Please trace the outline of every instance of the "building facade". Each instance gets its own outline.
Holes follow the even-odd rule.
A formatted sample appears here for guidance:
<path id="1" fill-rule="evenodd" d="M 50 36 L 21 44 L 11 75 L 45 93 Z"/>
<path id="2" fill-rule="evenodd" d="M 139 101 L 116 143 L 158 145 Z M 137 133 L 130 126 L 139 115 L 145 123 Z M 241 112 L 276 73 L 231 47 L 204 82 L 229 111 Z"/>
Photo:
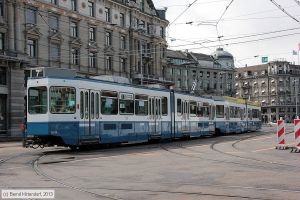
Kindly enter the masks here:
<path id="1" fill-rule="evenodd" d="M 27 69 L 33 67 L 55 67 L 73 69 L 81 74 L 90 76 L 99 75 L 109 75 L 126 77 L 133 83 L 140 84 L 144 81 L 156 81 L 164 84 L 165 80 L 160 78 L 167 64 L 165 54 L 167 45 L 164 32 L 169 22 L 165 19 L 165 10 L 157 10 L 151 0 L 33 0 L 0 0 L 0 91 L 0 134 L 12 135 L 20 135 L 18 128 L 24 117 L 25 101 L 24 97 L 25 93 Z"/>
<path id="2" fill-rule="evenodd" d="M 175 84 L 175 89 L 180 91 L 189 92 L 193 91 L 196 95 L 221 96 L 232 96 L 235 94 L 234 89 L 234 72 L 235 74 L 234 60 L 232 55 L 221 48 L 219 48 L 210 55 L 203 54 L 197 53 L 176 51 L 168 50 L 167 52 L 168 64 L 167 79 L 171 79 Z"/>
<path id="3" fill-rule="evenodd" d="M 299 95 L 300 65 L 295 65 L 286 61 L 272 61 L 267 64 L 245 67 L 237 69 L 236 78 L 236 96 L 240 98 L 244 98 L 253 101 L 260 102 L 262 106 L 262 120 L 265 122 L 274 122 L 281 117 L 285 118 L 289 122 L 296 117 L 296 103 L 299 111 L 299 108 L 296 96 Z"/>

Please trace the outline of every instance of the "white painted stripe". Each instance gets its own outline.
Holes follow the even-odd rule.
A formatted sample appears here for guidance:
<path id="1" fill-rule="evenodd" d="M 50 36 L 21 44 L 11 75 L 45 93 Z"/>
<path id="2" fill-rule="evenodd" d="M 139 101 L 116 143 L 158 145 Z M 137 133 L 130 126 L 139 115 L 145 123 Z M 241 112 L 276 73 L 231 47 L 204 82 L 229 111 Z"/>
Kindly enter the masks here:
<path id="1" fill-rule="evenodd" d="M 284 127 L 285 127 L 285 123 L 284 122 L 279 125 L 278 126 L 277 130 L 279 131 L 280 130 Z"/>
<path id="2" fill-rule="evenodd" d="M 300 121 L 294 128 L 294 130 L 295 132 L 300 129 Z"/>
<path id="3" fill-rule="evenodd" d="M 252 151 L 253 153 L 258 152 L 272 150 L 274 150 L 274 147 L 269 148 L 261 149 L 260 149 Z"/>
<path id="4" fill-rule="evenodd" d="M 300 137 L 296 138 L 296 145 L 299 146 L 300 144 Z"/>
<path id="5" fill-rule="evenodd" d="M 278 126 L 277 133 L 277 138 L 278 144 L 282 142 L 285 138 L 285 129 L 286 131 L 285 127 L 285 123 L 283 122 L 282 124 Z M 279 135 L 278 134 L 283 128 L 283 134 L 279 137 L 278 138 Z"/>
<path id="6" fill-rule="evenodd" d="M 89 127 L 89 124 L 79 124 L 79 127 Z M 91 127 L 95 127 L 95 123 L 91 123 L 91 125 L 90 123 Z"/>
<path id="7" fill-rule="evenodd" d="M 273 136 L 269 136 L 267 137 L 263 137 L 252 139 L 246 140 L 249 141 L 254 141 L 268 139 L 273 138 Z"/>
<path id="8" fill-rule="evenodd" d="M 285 134 L 282 134 L 280 138 L 279 136 L 279 142 L 280 142 L 285 139 Z"/>

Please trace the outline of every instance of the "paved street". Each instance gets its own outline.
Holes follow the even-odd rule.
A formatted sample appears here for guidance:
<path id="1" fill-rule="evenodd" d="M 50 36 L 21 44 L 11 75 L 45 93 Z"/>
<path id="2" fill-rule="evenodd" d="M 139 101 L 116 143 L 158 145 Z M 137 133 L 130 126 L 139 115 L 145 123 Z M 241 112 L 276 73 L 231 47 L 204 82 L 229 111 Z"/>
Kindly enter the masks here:
<path id="1" fill-rule="evenodd" d="M 30 149 L 24 149 L 17 143 L 0 143 L 0 189 L 55 189 L 55 199 L 145 199 L 223 199 L 299 199 L 300 193 L 300 176 L 299 172 L 300 154 L 292 153 L 288 150 L 282 151 L 274 149 L 276 139 L 274 134 L 276 127 L 264 126 L 261 132 L 227 136 L 216 138 L 204 138 L 186 141 L 165 142 L 157 144 L 129 145 L 125 146 L 77 152 L 73 152 L 65 148 L 49 148 L 36 150 Z M 292 143 L 292 134 L 288 134 L 288 143 Z M 292 127 L 288 127 L 288 132 L 292 131 Z"/>

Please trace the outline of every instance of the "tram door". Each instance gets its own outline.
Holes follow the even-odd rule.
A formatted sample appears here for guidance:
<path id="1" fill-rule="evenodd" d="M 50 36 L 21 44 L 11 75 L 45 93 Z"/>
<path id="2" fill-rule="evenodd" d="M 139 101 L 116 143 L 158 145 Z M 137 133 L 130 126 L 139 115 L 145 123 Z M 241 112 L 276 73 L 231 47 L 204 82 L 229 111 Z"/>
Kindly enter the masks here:
<path id="1" fill-rule="evenodd" d="M 215 121 L 214 123 L 216 109 L 215 105 L 210 105 L 210 109 L 209 118 L 210 122 L 209 123 L 209 131 L 211 134 L 215 133 Z"/>
<path id="2" fill-rule="evenodd" d="M 189 102 L 187 101 L 183 101 L 182 106 L 182 120 L 183 120 L 182 124 L 183 122 L 182 127 L 182 131 L 184 135 L 187 134 L 189 134 L 190 130 L 189 129 L 189 110 L 190 112 L 189 106 Z"/>
<path id="3" fill-rule="evenodd" d="M 162 107 L 161 98 L 159 97 L 150 97 L 149 100 L 149 129 L 150 139 L 160 138 L 161 136 L 161 130 L 162 112 Z"/>
<path id="4" fill-rule="evenodd" d="M 98 130 L 100 130 L 96 127 L 97 123 L 96 122 L 98 118 L 99 120 L 99 105 L 100 93 L 101 92 L 92 90 L 91 90 L 84 89 L 80 90 L 80 113 L 79 134 L 79 138 L 82 143 L 84 141 L 89 142 L 92 140 L 98 141 L 99 135 Z"/>

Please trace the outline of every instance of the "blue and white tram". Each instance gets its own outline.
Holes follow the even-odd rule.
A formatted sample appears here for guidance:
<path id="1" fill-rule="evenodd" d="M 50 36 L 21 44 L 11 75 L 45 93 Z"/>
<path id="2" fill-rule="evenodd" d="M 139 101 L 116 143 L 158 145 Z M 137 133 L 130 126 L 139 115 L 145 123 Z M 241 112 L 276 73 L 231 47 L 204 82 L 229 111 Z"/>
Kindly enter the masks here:
<path id="1" fill-rule="evenodd" d="M 35 144 L 46 146 L 58 145 L 74 147 L 82 145 L 137 142 L 146 142 L 153 139 L 170 139 L 188 137 L 196 137 L 250 131 L 254 131 L 261 127 L 260 118 L 260 107 L 227 101 L 219 101 L 175 92 L 171 90 L 150 88 L 117 83 L 92 79 L 87 79 L 76 77 L 53 77 L 29 78 L 27 85 L 27 140 Z M 246 106 L 248 111 L 246 115 Z"/>

